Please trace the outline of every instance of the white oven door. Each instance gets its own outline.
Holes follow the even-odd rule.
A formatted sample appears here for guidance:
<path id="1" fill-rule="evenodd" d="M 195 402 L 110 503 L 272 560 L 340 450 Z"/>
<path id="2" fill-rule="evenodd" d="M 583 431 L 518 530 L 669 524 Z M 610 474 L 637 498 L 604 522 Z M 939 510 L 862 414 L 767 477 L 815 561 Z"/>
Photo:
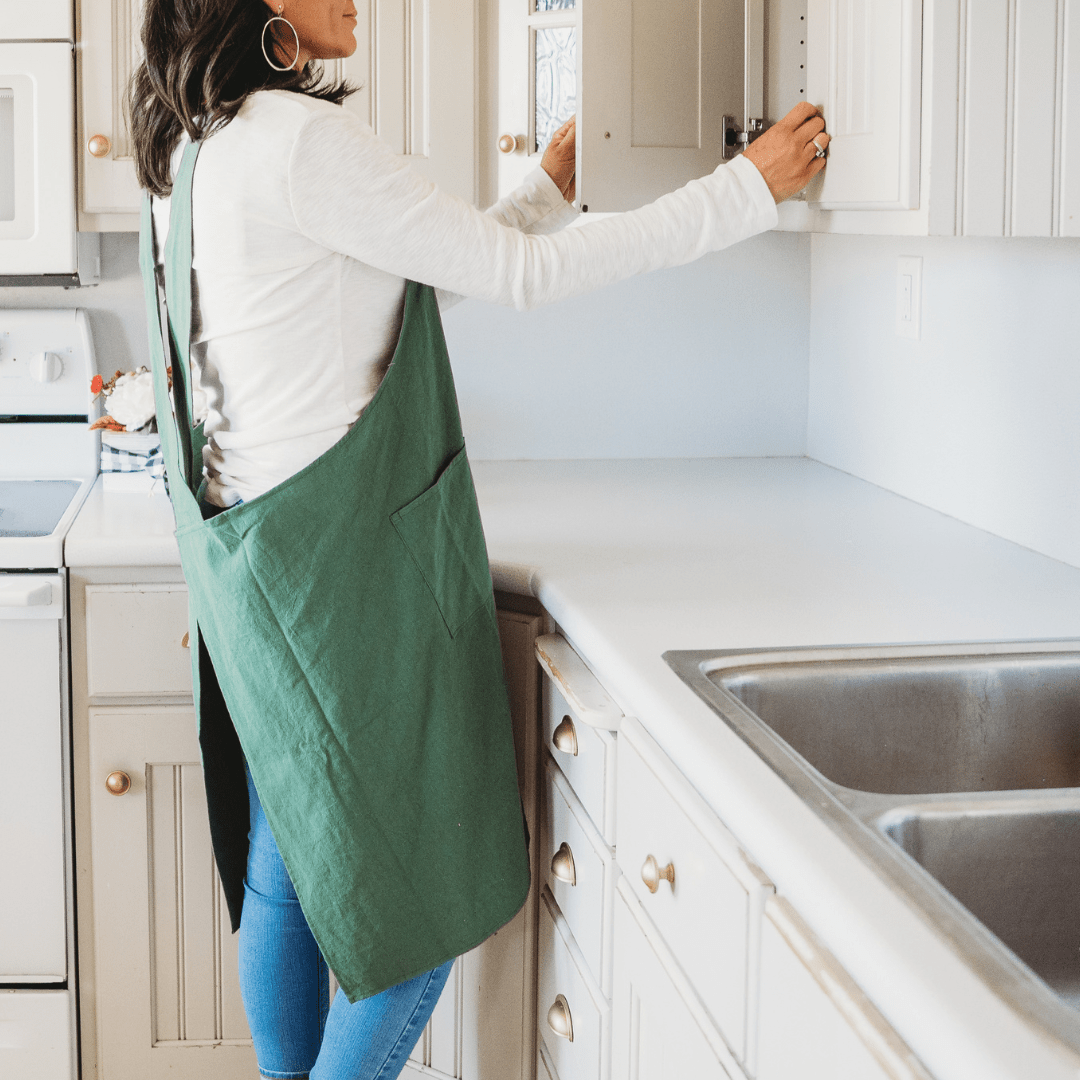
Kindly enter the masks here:
<path id="1" fill-rule="evenodd" d="M 73 52 L 71 42 L 0 42 L 0 275 L 73 274 L 77 269 L 75 200 Z"/>
<path id="2" fill-rule="evenodd" d="M 64 606 L 64 579 L 56 574 L 27 575 L 0 573 L 0 802 L 0 985 L 61 983 L 67 978 L 65 853 L 64 734 L 61 631 Z"/>

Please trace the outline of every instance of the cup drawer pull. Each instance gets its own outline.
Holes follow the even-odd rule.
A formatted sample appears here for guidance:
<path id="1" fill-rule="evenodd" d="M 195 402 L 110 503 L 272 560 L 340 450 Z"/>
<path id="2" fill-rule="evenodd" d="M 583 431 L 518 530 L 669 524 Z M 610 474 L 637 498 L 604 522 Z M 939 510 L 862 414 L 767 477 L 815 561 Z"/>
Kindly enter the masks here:
<path id="1" fill-rule="evenodd" d="M 551 869 L 553 876 L 571 886 L 576 886 L 576 868 L 571 849 L 567 843 L 563 842 L 552 858 Z"/>
<path id="2" fill-rule="evenodd" d="M 661 868 L 654 856 L 650 854 L 646 858 L 641 871 L 642 880 L 651 893 L 656 893 L 661 880 L 667 880 L 674 891 L 675 873 L 673 863 L 669 862 L 665 867 Z"/>
<path id="3" fill-rule="evenodd" d="M 566 1038 L 569 1042 L 573 1042 L 573 1028 L 571 1015 L 568 1003 L 564 995 L 558 994 L 555 1001 L 548 1010 L 547 1019 L 548 1026 L 557 1037 Z"/>
<path id="4" fill-rule="evenodd" d="M 572 756 L 578 756 L 578 744 L 575 727 L 570 716 L 566 714 L 553 732 L 552 741 L 557 750 Z"/>

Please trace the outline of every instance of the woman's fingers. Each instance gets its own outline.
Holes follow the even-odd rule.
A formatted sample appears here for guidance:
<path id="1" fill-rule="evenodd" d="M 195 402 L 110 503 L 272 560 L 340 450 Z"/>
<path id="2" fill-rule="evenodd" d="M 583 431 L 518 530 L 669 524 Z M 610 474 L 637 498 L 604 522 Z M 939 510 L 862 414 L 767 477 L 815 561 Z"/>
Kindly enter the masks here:
<path id="1" fill-rule="evenodd" d="M 572 117 L 556 130 L 542 156 L 541 164 L 567 200 L 572 202 L 575 194 L 576 146 L 576 119 Z"/>
<path id="2" fill-rule="evenodd" d="M 817 108 L 808 102 L 803 101 L 794 106 L 784 118 L 773 127 L 778 128 L 794 130 L 800 127 L 806 121 L 815 119 L 820 120 L 823 128 L 825 123 L 820 117 Z"/>
<path id="3" fill-rule="evenodd" d="M 744 153 L 760 171 L 776 201 L 781 202 L 803 188 L 824 166 L 825 156 L 817 157 L 819 147 L 826 150 L 829 137 L 824 131 L 825 123 L 814 106 L 804 101 L 790 111 L 783 119 L 757 138 Z"/>

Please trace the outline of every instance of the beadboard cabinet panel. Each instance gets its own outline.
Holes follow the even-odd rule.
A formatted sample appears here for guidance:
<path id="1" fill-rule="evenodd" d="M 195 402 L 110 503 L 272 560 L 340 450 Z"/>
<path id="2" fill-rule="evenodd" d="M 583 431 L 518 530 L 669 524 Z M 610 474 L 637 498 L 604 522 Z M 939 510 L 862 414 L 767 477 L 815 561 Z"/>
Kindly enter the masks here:
<path id="1" fill-rule="evenodd" d="M 90 816 L 94 898 L 99 1073 L 111 1080 L 139 1080 L 166 1074 L 179 1080 L 223 1080 L 258 1069 L 242 1009 L 236 975 L 236 940 L 230 929 L 212 855 L 193 711 L 179 707 L 90 709 L 89 721 Z M 113 795 L 105 779 L 119 771 L 130 779 L 130 789 Z M 214 1052 L 192 1052 L 204 1047 Z"/>
<path id="2" fill-rule="evenodd" d="M 958 136 L 958 231 L 965 236 L 1041 236 L 1068 235 L 1069 206 L 1076 206 L 1071 161 L 1070 135 L 1076 112 L 1076 85 L 1080 77 L 1080 49 L 1069 47 L 1069 37 L 1076 35 L 1077 4 L 1072 0 L 952 0 L 958 25 L 960 126 Z"/>

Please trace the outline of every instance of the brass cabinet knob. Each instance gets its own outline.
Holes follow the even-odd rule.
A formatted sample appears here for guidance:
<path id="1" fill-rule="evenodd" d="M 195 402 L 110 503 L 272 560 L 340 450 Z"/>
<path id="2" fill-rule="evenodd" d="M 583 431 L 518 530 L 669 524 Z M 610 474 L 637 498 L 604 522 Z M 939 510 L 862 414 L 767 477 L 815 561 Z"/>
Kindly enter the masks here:
<path id="1" fill-rule="evenodd" d="M 106 135 L 100 134 L 94 134 L 88 141 L 88 149 L 91 155 L 97 158 L 101 158 L 107 156 L 111 150 L 111 141 Z"/>
<path id="2" fill-rule="evenodd" d="M 572 756 L 578 756 L 578 743 L 573 722 L 569 715 L 565 715 L 555 730 L 552 737 L 553 746 L 560 751 Z"/>
<path id="3" fill-rule="evenodd" d="M 674 890 L 675 874 L 673 863 L 668 863 L 665 867 L 661 868 L 654 856 L 650 854 L 646 859 L 641 871 L 642 880 L 651 893 L 656 893 L 661 880 L 667 880 Z"/>
<path id="4" fill-rule="evenodd" d="M 181 647 L 186 649 L 190 647 L 190 633 L 186 631 L 181 641 Z"/>
<path id="5" fill-rule="evenodd" d="M 510 154 L 515 152 L 519 146 L 519 141 L 516 135 L 505 133 L 499 137 L 497 144 L 499 151 L 505 154 Z"/>
<path id="6" fill-rule="evenodd" d="M 547 1022 L 549 1027 L 556 1036 L 566 1038 L 569 1042 L 573 1042 L 573 1030 L 571 1014 L 568 1003 L 564 995 L 559 994 L 547 1013 Z"/>
<path id="7" fill-rule="evenodd" d="M 105 785 L 110 794 L 118 796 L 124 795 L 131 788 L 131 781 L 130 777 L 126 772 L 120 771 L 114 771 L 106 778 Z"/>
<path id="8" fill-rule="evenodd" d="M 572 886 L 576 886 L 576 869 L 571 849 L 567 843 L 563 842 L 552 858 L 551 865 L 551 870 L 554 877 Z"/>

